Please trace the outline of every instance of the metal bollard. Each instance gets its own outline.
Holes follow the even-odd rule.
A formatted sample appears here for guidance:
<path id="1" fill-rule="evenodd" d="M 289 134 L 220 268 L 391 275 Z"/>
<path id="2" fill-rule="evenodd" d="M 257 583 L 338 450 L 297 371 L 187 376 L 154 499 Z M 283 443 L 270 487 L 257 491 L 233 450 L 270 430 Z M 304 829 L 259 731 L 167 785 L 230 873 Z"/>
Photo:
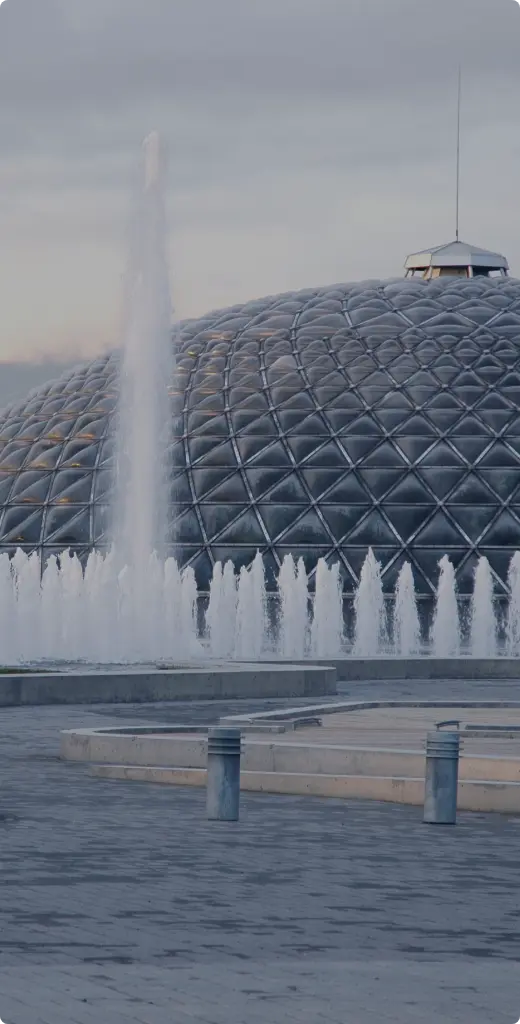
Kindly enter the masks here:
<path id="1" fill-rule="evenodd" d="M 227 727 L 213 727 L 208 730 L 207 785 L 207 816 L 209 820 L 235 821 L 239 820 L 241 733 L 239 729 Z"/>
<path id="2" fill-rule="evenodd" d="M 447 722 L 438 724 L 436 731 L 427 733 L 426 750 L 425 791 L 423 822 L 435 824 L 456 824 L 458 774 L 460 741 L 457 722 Z M 442 725 L 457 725 L 457 731 L 442 731 Z"/>

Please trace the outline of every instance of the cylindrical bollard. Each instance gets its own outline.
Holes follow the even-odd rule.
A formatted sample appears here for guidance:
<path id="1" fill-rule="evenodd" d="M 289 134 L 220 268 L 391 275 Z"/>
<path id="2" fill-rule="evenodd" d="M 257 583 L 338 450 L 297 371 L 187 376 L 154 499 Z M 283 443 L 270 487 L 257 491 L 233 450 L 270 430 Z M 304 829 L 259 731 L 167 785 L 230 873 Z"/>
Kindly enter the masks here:
<path id="1" fill-rule="evenodd" d="M 456 824 L 459 754 L 460 744 L 458 731 L 442 731 L 438 729 L 427 734 L 426 749 L 425 791 L 423 822 L 435 824 Z"/>
<path id="2" fill-rule="evenodd" d="M 208 730 L 207 785 L 207 817 L 211 820 L 234 821 L 239 820 L 241 732 L 238 728 L 222 727 L 213 727 Z"/>

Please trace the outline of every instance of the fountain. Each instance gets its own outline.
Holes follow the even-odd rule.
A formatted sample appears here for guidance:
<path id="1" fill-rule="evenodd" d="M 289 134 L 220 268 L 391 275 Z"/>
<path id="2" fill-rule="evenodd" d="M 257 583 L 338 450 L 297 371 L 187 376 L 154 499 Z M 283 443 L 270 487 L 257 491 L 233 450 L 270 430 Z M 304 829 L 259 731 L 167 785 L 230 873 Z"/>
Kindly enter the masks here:
<path id="1" fill-rule="evenodd" d="M 396 585 L 393 620 L 393 638 L 395 655 L 404 656 L 415 655 L 419 653 L 421 640 L 419 619 L 415 594 L 414 582 L 412 569 L 409 563 L 405 562 L 400 570 Z"/>
<path id="2" fill-rule="evenodd" d="M 406 561 L 399 572 L 391 611 L 392 634 L 389 638 L 381 566 L 371 549 L 367 552 L 354 596 L 352 622 L 345 613 L 339 562 L 320 559 L 309 579 L 303 560 L 286 553 L 279 567 L 275 598 L 269 604 L 262 554 L 236 572 L 232 562 L 214 564 L 204 623 L 193 568 L 181 569 L 173 558 L 164 558 L 171 484 L 167 457 L 172 419 L 168 386 L 174 370 L 163 189 L 163 161 L 157 133 L 153 133 L 144 142 L 144 187 L 136 222 L 129 265 L 116 442 L 116 472 L 112 511 L 112 549 L 107 555 L 93 550 L 84 567 L 70 551 L 49 557 L 41 576 L 38 556 L 17 551 L 13 558 L 0 554 L 0 647 L 4 663 L 88 662 L 93 664 L 152 663 L 158 659 L 219 660 L 379 658 L 384 655 L 406 659 L 421 654 L 421 633 L 412 566 Z M 446 555 L 439 562 L 439 577 L 430 637 L 422 652 L 440 658 L 459 657 L 463 645 L 454 567 Z M 480 558 L 475 569 L 469 628 L 469 653 L 475 657 L 497 657 L 498 645 L 492 571 L 486 558 Z M 505 654 L 520 657 L 520 552 L 511 561 L 508 580 L 510 597 L 506 618 Z"/>
<path id="3" fill-rule="evenodd" d="M 375 558 L 372 549 L 369 549 L 367 556 L 362 567 L 359 582 L 354 599 L 355 629 L 353 650 L 357 656 L 372 656 L 380 654 L 386 645 L 387 635 L 385 607 L 379 562 Z"/>
<path id="4" fill-rule="evenodd" d="M 478 561 L 474 574 L 474 585 L 471 603 L 470 618 L 470 651 L 473 656 L 484 658 L 495 657 L 497 652 L 497 629 L 494 605 L 493 586 L 493 579 L 488 559 L 482 556 Z"/>
<path id="5" fill-rule="evenodd" d="M 446 555 L 441 558 L 439 565 L 439 578 L 435 602 L 434 616 L 431 633 L 430 646 L 431 652 L 438 657 L 457 657 L 460 652 L 460 625 L 454 567 Z"/>

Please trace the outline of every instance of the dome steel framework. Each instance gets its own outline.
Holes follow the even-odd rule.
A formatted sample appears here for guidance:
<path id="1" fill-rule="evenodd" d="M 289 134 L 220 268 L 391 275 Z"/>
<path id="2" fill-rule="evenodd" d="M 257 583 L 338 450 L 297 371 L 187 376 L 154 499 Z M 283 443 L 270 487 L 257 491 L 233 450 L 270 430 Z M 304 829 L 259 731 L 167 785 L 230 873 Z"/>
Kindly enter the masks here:
<path id="1" fill-rule="evenodd" d="M 418 593 L 431 596 L 437 582 L 439 558 L 447 552 L 455 565 L 460 593 L 469 593 L 477 555 L 488 556 L 499 592 L 503 593 L 510 555 L 520 547 L 520 281 L 507 278 L 443 278 L 370 281 L 283 294 L 232 307 L 180 325 L 176 376 L 171 387 L 173 425 L 170 548 L 183 565 L 193 565 L 200 588 L 207 589 L 214 561 L 232 558 L 237 566 L 249 563 L 259 549 L 272 575 L 287 552 L 303 557 L 310 572 L 320 556 L 340 563 L 346 592 L 353 590 L 369 545 L 382 563 L 384 587 L 391 590 L 404 559 L 411 561 Z M 69 547 L 82 555 L 107 545 L 107 509 L 113 477 L 113 430 L 119 362 L 114 354 L 79 368 L 3 412 L 0 418 L 0 550 L 12 552 L 19 546 L 46 555 Z"/>

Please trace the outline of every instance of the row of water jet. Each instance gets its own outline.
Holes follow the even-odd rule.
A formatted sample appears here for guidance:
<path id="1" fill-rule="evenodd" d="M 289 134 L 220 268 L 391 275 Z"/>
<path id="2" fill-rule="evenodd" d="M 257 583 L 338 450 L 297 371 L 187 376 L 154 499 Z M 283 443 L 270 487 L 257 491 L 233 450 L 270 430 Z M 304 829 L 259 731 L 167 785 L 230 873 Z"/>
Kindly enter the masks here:
<path id="1" fill-rule="evenodd" d="M 50 557 L 40 579 L 39 557 L 18 551 L 11 561 L 6 554 L 0 555 L 0 650 L 3 664 L 42 662 L 87 662 L 93 664 L 128 663 L 148 663 L 165 658 L 196 659 L 202 655 L 202 647 L 197 634 L 197 589 L 193 569 L 187 568 L 181 573 L 174 558 L 161 562 L 154 554 L 150 557 L 144 577 L 130 567 L 119 570 L 114 554 L 91 553 L 84 571 L 78 559 L 63 553 L 59 565 L 55 557 Z M 141 615 L 135 620 L 135 591 L 138 586 L 140 590 Z"/>
<path id="2" fill-rule="evenodd" d="M 84 570 L 76 556 L 50 557 L 41 576 L 38 556 L 17 552 L 13 558 L 0 555 L 0 654 L 3 664 L 44 662 L 135 663 L 204 659 L 252 661 L 277 657 L 296 661 L 307 658 L 333 659 L 350 653 L 357 657 L 432 655 L 446 657 L 468 654 L 489 658 L 501 653 L 520 657 L 520 552 L 513 556 L 508 575 L 510 598 L 504 615 L 498 616 L 492 572 L 486 558 L 480 558 L 475 569 L 473 594 L 467 607 L 458 599 L 454 568 L 447 555 L 441 559 L 431 627 L 423 637 L 411 565 L 402 565 L 392 601 L 384 597 L 380 565 L 370 550 L 363 565 L 350 616 L 346 615 L 339 566 L 318 561 L 312 588 L 303 562 L 287 554 L 279 571 L 276 591 L 267 593 L 263 560 L 259 553 L 250 565 L 236 572 L 231 562 L 215 565 L 208 599 L 199 595 L 193 570 L 188 567 L 181 571 L 173 557 L 163 561 L 152 552 L 144 568 L 130 565 L 122 568 L 115 554 L 91 553 Z M 139 594 L 139 613 L 136 617 L 136 590 Z"/>

